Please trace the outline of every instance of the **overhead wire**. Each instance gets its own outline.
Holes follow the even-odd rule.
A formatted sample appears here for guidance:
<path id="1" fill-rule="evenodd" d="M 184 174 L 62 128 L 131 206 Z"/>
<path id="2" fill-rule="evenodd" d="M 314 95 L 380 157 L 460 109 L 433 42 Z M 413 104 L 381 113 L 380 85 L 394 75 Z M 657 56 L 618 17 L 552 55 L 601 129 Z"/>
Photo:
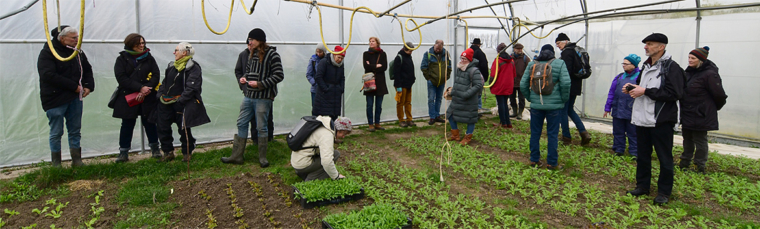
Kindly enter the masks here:
<path id="1" fill-rule="evenodd" d="M 85 0 L 81 0 L 80 15 L 80 20 L 79 33 L 77 45 L 74 52 L 68 57 L 64 58 L 59 55 L 53 46 L 52 40 L 51 40 L 49 28 L 48 24 L 47 9 L 47 1 L 43 0 L 42 4 L 43 14 L 43 19 L 46 38 L 48 46 L 55 58 L 61 61 L 67 61 L 71 60 L 78 55 L 80 49 L 82 44 L 84 26 L 85 12 Z M 60 34 L 60 7 L 58 7 L 59 16 L 58 29 Z"/>

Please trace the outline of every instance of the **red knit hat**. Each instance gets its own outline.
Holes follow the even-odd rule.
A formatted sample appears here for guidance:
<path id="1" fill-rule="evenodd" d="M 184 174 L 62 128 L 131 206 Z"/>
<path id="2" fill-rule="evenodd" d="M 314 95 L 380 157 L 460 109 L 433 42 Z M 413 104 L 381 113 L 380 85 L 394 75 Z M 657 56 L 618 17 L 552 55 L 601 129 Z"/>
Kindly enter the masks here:
<path id="1" fill-rule="evenodd" d="M 468 49 L 462 52 L 461 55 L 461 56 L 466 58 L 471 62 L 473 61 L 474 51 L 473 49 L 469 48 Z"/>
<path id="2" fill-rule="evenodd" d="M 344 48 L 340 46 L 335 46 L 334 49 L 335 52 L 340 52 L 344 50 Z M 337 54 L 335 55 L 340 55 L 345 57 L 346 56 L 346 52 L 342 52 L 344 53 Z"/>

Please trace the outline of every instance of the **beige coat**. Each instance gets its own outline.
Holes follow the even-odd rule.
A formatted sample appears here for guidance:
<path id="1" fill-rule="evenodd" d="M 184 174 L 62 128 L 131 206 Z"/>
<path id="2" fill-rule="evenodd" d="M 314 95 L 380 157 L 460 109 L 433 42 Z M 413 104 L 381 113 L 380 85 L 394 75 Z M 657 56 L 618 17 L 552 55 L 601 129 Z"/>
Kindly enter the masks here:
<path id="1" fill-rule="evenodd" d="M 334 144 L 334 137 L 335 133 L 330 128 L 330 117 L 324 116 L 320 116 L 316 119 L 322 122 L 323 126 L 314 131 L 309 138 L 307 138 L 303 145 L 305 147 L 312 147 L 316 146 L 319 148 L 309 148 L 297 151 L 292 151 L 291 156 L 291 164 L 294 169 L 304 169 L 313 163 L 313 155 L 319 155 L 321 159 L 321 164 L 325 171 L 332 179 L 336 179 L 340 175 L 336 168 L 333 160 Z"/>

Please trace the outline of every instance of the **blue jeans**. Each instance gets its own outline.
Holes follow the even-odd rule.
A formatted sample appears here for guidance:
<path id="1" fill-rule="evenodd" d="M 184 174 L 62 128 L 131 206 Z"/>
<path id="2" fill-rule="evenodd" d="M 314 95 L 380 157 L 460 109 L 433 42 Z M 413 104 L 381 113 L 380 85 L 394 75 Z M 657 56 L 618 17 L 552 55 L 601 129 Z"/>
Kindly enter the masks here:
<path id="1" fill-rule="evenodd" d="M 507 105 L 507 100 L 508 102 L 510 96 L 508 95 L 495 95 L 497 103 L 500 122 L 501 125 L 511 125 L 511 123 L 509 115 L 509 108 Z"/>
<path id="2" fill-rule="evenodd" d="M 547 163 L 552 166 L 557 166 L 558 162 L 558 154 L 557 150 L 558 146 L 558 136 L 560 116 L 563 116 L 563 109 L 551 110 L 545 110 L 531 109 L 530 112 L 531 116 L 530 125 L 531 130 L 530 143 L 530 162 L 539 162 L 541 156 L 540 147 L 540 143 L 539 143 L 543 129 L 544 120 L 546 120 L 547 137 L 548 141 Z"/>
<path id="3" fill-rule="evenodd" d="M 368 119 L 368 123 L 369 125 L 378 124 L 380 123 L 380 119 L 382 111 L 382 109 L 383 95 L 379 95 L 375 96 L 371 95 L 367 95 L 366 98 L 367 105 L 366 106 L 366 114 Z M 373 114 L 373 106 L 374 108 L 374 117 Z"/>
<path id="4" fill-rule="evenodd" d="M 49 144 L 51 152 L 61 152 L 61 140 L 63 133 L 64 118 L 65 120 L 66 128 L 68 132 L 68 138 L 69 148 L 72 149 L 81 148 L 80 144 L 81 138 L 80 130 L 82 122 L 81 123 L 83 108 L 83 103 L 77 98 L 70 102 L 55 108 L 50 109 L 45 112 L 49 120 L 50 131 L 49 138 Z"/>
<path id="5" fill-rule="evenodd" d="M 245 97 L 240 107 L 240 112 L 239 117 L 237 121 L 238 131 L 238 137 L 244 138 L 248 138 L 248 132 L 249 122 L 255 113 L 256 118 L 257 130 L 259 138 L 264 138 L 268 137 L 268 124 L 269 112 L 272 108 L 272 100 L 266 99 L 254 99 Z"/>
<path id="6" fill-rule="evenodd" d="M 467 126 L 466 134 L 471 134 L 474 132 L 475 124 L 476 123 L 468 123 Z M 452 129 L 452 130 L 456 130 L 458 129 L 457 124 L 457 122 L 453 121 L 453 120 L 452 116 L 449 116 L 449 122 Z"/>
<path id="7" fill-rule="evenodd" d="M 428 100 L 429 118 L 434 119 L 440 116 L 440 109 L 442 102 L 442 98 L 445 85 L 443 84 L 437 87 L 433 85 L 431 81 L 427 81 L 428 96 Z"/>
<path id="8" fill-rule="evenodd" d="M 569 99 L 562 110 L 563 115 L 561 115 L 561 119 L 562 135 L 567 138 L 572 138 L 569 128 L 569 123 L 568 116 L 573 121 L 575 125 L 579 132 L 586 132 L 585 126 L 579 116 L 574 109 L 574 105 L 577 96 L 570 95 Z"/>

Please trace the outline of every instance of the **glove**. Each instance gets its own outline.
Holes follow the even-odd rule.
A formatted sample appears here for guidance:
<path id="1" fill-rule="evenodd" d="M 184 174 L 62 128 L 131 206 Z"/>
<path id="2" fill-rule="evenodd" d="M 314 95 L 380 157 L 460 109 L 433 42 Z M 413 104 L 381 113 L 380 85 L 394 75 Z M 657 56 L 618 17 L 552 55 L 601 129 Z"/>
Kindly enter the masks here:
<path id="1" fill-rule="evenodd" d="M 402 92 L 402 88 L 400 87 L 395 89 L 398 91 L 396 92 Z"/>

